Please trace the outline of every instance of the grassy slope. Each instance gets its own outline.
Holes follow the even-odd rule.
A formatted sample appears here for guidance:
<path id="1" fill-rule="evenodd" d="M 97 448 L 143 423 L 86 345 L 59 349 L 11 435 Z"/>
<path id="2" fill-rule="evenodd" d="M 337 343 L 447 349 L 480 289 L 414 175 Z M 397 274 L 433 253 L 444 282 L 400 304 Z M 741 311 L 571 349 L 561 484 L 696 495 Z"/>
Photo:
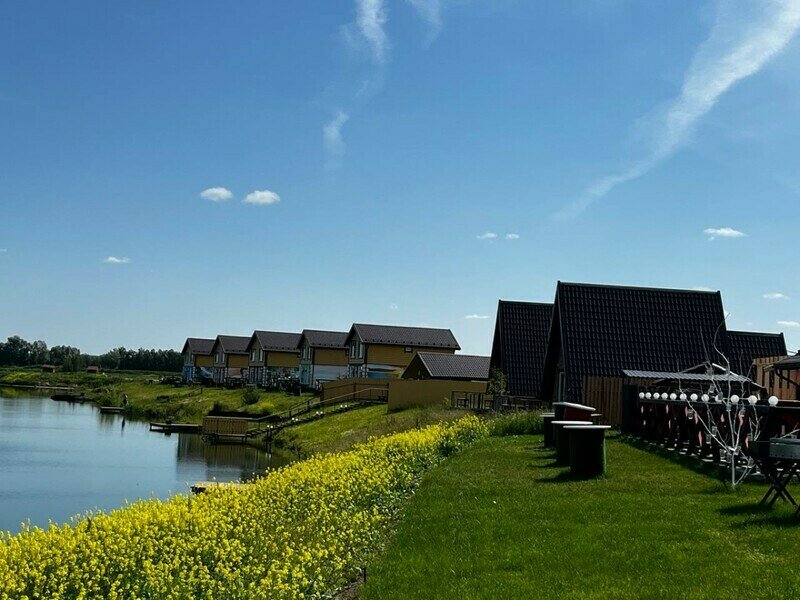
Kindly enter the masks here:
<path id="1" fill-rule="evenodd" d="M 790 508 L 782 504 L 771 511 L 754 507 L 766 488 L 752 484 L 732 494 L 719 481 L 658 456 L 612 439 L 608 444 L 609 477 L 589 482 L 570 481 L 562 468 L 552 466 L 552 453 L 541 449 L 540 437 L 527 437 L 491 438 L 428 474 L 421 488 L 406 508 L 392 543 L 368 568 L 368 583 L 362 591 L 363 599 L 412 598 L 651 597 L 795 597 L 800 589 L 800 572 L 795 567 L 800 546 L 800 520 L 794 520 Z"/>
<path id="2" fill-rule="evenodd" d="M 396 412 L 388 412 L 385 404 L 356 409 L 284 430 L 277 439 L 278 445 L 291 449 L 303 455 L 325 452 L 340 451 L 350 449 L 354 444 L 364 441 L 369 437 L 387 434 L 425 426 L 432 423 L 445 420 L 453 420 L 463 415 L 462 411 L 436 407 L 426 408 L 414 408 Z"/>
<path id="3" fill-rule="evenodd" d="M 298 397 L 278 392 L 262 392 L 260 402 L 249 406 L 244 404 L 241 390 L 164 385 L 157 383 L 158 374 L 142 372 L 111 372 L 98 375 L 90 375 L 83 373 L 66 373 L 44 374 L 37 369 L 0 369 L 0 388 L 3 383 L 21 385 L 73 385 L 84 391 L 89 398 L 102 405 L 120 405 L 124 394 L 128 394 L 130 414 L 135 417 L 154 419 L 172 418 L 177 421 L 199 421 L 216 403 L 224 410 L 237 410 L 259 415 L 280 411 L 306 399 L 308 396 Z"/>

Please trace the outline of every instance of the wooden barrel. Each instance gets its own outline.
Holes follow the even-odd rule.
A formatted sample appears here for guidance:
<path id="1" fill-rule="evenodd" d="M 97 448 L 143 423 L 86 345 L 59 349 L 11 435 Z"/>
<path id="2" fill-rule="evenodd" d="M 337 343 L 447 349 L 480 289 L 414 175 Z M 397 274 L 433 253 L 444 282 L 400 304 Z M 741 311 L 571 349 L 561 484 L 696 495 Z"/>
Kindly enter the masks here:
<path id="1" fill-rule="evenodd" d="M 554 445 L 554 440 L 553 427 L 552 423 L 555 418 L 555 413 L 544 413 L 541 415 L 543 420 L 544 440 L 544 447 L 548 448 L 552 448 Z"/>
<path id="2" fill-rule="evenodd" d="M 570 471 L 573 476 L 579 478 L 594 478 L 604 474 L 606 466 L 605 439 L 605 431 L 611 427 L 607 425 L 572 425 L 564 427 L 564 431 L 568 433 Z"/>
<path id="3" fill-rule="evenodd" d="M 556 464 L 563 465 L 569 464 L 569 432 L 565 432 L 565 426 L 592 425 L 591 421 L 583 421 L 555 420 L 552 422 L 554 433 L 554 440 L 556 451 Z"/>

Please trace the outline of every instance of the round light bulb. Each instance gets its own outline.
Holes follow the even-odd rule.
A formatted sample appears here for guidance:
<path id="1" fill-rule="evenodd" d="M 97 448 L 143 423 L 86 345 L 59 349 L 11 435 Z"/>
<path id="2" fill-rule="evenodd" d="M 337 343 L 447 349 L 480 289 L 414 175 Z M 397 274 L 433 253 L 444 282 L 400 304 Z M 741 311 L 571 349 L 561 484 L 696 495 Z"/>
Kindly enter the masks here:
<path id="1" fill-rule="evenodd" d="M 732 395 L 730 398 L 731 403 L 735 405 L 738 404 L 738 403 L 740 399 L 738 395 Z"/>
<path id="2" fill-rule="evenodd" d="M 670 400 L 674 401 L 675 400 L 677 399 L 677 396 L 674 392 L 669 395 Z"/>
<path id="3" fill-rule="evenodd" d="M 718 394 L 717 396 L 716 394 L 715 401 L 722 404 L 723 400 L 722 396 Z"/>
<path id="4" fill-rule="evenodd" d="M 658 400 L 658 399 L 662 398 L 661 397 L 660 393 L 654 393 L 653 397 Z"/>
<path id="5" fill-rule="evenodd" d="M 692 393 L 690 396 L 690 400 L 695 403 L 698 399 L 698 395 L 696 393 Z"/>
<path id="6" fill-rule="evenodd" d="M 701 397 L 701 398 L 703 402 L 707 402 L 709 401 L 709 397 L 708 394 L 703 394 Z"/>
<path id="7" fill-rule="evenodd" d="M 750 395 L 748 398 L 748 403 L 749 401 L 750 405 L 754 405 L 757 403 L 758 399 L 755 395 Z"/>
<path id="8" fill-rule="evenodd" d="M 687 399 L 687 395 L 685 393 L 681 393 L 680 396 L 679 395 L 681 401 L 686 401 Z"/>
<path id="9" fill-rule="evenodd" d="M 647 392 L 645 395 L 645 396 L 647 399 L 651 399 L 652 398 L 652 394 L 651 392 Z"/>
<path id="10" fill-rule="evenodd" d="M 639 395 L 638 395 L 640 399 L 644 399 L 645 398 L 645 394 L 644 392 L 640 392 Z"/>
<path id="11" fill-rule="evenodd" d="M 779 400 L 776 396 L 772 395 L 774 396 L 770 396 L 768 400 L 768 404 L 773 407 L 777 406 L 779 402 Z"/>

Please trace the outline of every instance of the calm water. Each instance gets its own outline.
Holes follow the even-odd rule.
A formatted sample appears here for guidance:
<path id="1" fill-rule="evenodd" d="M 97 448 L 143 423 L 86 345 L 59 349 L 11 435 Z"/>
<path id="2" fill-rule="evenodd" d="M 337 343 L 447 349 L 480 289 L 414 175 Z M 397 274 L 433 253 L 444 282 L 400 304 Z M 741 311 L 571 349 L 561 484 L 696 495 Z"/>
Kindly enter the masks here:
<path id="1" fill-rule="evenodd" d="M 156 496 L 164 498 L 174 494 L 187 492 L 193 483 L 205 480 L 231 481 L 250 478 L 266 469 L 291 462 L 290 456 L 275 454 L 269 455 L 252 447 L 239 445 L 205 445 L 199 435 L 175 434 L 169 436 L 149 432 L 147 423 L 127 420 L 118 415 L 100 414 L 94 405 L 59 402 L 27 393 L 0 389 L 0 530 L 19 531 L 21 521 L 29 519 L 33 525 L 47 526 L 48 519 L 62 523 L 74 515 L 95 508 L 109 510 L 122 506 L 125 501 Z"/>

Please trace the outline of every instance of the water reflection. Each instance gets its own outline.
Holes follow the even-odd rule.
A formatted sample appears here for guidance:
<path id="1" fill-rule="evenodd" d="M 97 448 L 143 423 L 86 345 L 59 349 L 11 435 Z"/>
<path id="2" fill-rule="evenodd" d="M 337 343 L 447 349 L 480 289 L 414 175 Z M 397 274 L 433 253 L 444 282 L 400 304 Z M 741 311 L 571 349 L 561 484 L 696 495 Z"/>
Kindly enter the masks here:
<path id="1" fill-rule="evenodd" d="M 73 515 L 96 507 L 107 510 L 122 506 L 125 501 L 154 496 L 163 497 L 184 492 L 195 482 L 215 479 L 219 481 L 246 480 L 292 460 L 290 456 L 267 453 L 251 446 L 233 445 L 206 445 L 198 435 L 182 434 L 167 436 L 150 432 L 147 423 L 126 419 L 120 415 L 100 413 L 93 405 L 51 401 L 48 397 L 37 396 L 26 390 L 25 395 L 0 389 L 0 530 L 18 530 L 20 522 L 28 518 L 36 525 L 46 525 L 48 521 L 63 522 Z"/>

